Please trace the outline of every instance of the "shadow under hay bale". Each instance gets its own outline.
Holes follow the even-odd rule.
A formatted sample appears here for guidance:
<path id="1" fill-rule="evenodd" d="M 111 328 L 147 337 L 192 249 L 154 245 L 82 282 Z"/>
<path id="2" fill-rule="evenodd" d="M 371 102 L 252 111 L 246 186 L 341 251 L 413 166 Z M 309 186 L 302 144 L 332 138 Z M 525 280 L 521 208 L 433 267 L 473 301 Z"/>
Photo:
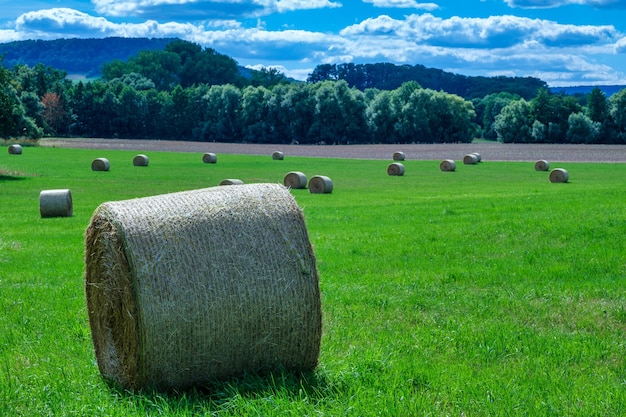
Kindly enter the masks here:
<path id="1" fill-rule="evenodd" d="M 535 170 L 538 171 L 548 171 L 550 167 L 550 165 L 548 161 L 544 160 L 538 160 L 535 164 Z"/>
<path id="2" fill-rule="evenodd" d="M 449 159 L 445 159 L 440 162 L 440 170 L 443 172 L 452 172 L 456 170 L 456 164 L 454 160 Z"/>
<path id="3" fill-rule="evenodd" d="M 312 177 L 309 181 L 308 188 L 310 193 L 317 194 L 325 194 L 332 193 L 333 189 L 333 182 L 328 176 L 317 175 Z"/>
<path id="4" fill-rule="evenodd" d="M 279 151 L 275 151 L 274 153 L 273 151 L 272 158 L 274 160 L 283 160 L 284 158 L 284 153 Z"/>
<path id="5" fill-rule="evenodd" d="M 8 147 L 8 153 L 12 155 L 21 155 L 23 151 L 22 146 L 18 144 L 13 144 Z"/>
<path id="6" fill-rule="evenodd" d="M 397 162 L 389 165 L 388 164 L 387 170 L 387 174 L 390 176 L 403 176 L 405 172 L 405 168 L 403 164 Z"/>
<path id="7" fill-rule="evenodd" d="M 463 159 L 463 163 L 467 165 L 476 165 L 479 161 L 478 156 L 474 154 L 466 154 Z"/>
<path id="8" fill-rule="evenodd" d="M 549 181 L 552 183 L 567 183 L 569 180 L 569 176 L 568 172 L 564 169 L 560 168 L 556 168 L 551 171 L 549 175 Z"/>
<path id="9" fill-rule="evenodd" d="M 297 171 L 291 171 L 284 176 L 283 182 L 285 186 L 291 189 L 302 189 L 306 188 L 307 182 L 307 178 L 305 174 L 301 172 Z"/>
<path id="10" fill-rule="evenodd" d="M 217 162 L 217 158 L 216 154 L 212 153 L 204 153 L 203 156 L 202 161 L 203 159 L 203 163 L 210 163 L 214 164 Z"/>
<path id="11" fill-rule="evenodd" d="M 92 161 L 91 168 L 94 171 L 109 171 L 110 169 L 110 163 L 108 159 L 104 158 L 97 158 Z"/>
<path id="12" fill-rule="evenodd" d="M 243 185 L 244 183 L 242 180 L 238 179 L 223 179 L 219 184 L 220 186 L 231 185 Z"/>
<path id="13" fill-rule="evenodd" d="M 85 236 L 86 255 L 85 286 L 89 320 L 98 366 L 104 378 L 128 389 L 184 389 L 245 374 L 283 369 L 304 372 L 312 371 L 317 365 L 320 350 L 322 317 L 319 283 L 315 259 L 301 210 L 288 190 L 280 184 L 253 184 L 227 189 L 219 187 L 102 204 L 94 212 Z"/>
<path id="14" fill-rule="evenodd" d="M 133 159 L 133 164 L 134 166 L 147 167 L 149 164 L 149 159 L 147 155 L 141 154 L 137 154 Z"/>
<path id="15" fill-rule="evenodd" d="M 57 189 L 55 190 L 44 190 L 40 192 L 39 202 L 40 208 L 40 214 L 42 218 L 59 217 L 71 217 L 73 214 L 73 204 L 71 192 L 69 189 Z"/>
<path id="16" fill-rule="evenodd" d="M 396 161 L 403 161 L 405 160 L 405 156 L 404 152 L 400 151 L 396 151 L 398 152 L 394 152 L 393 156 L 393 160 Z"/>

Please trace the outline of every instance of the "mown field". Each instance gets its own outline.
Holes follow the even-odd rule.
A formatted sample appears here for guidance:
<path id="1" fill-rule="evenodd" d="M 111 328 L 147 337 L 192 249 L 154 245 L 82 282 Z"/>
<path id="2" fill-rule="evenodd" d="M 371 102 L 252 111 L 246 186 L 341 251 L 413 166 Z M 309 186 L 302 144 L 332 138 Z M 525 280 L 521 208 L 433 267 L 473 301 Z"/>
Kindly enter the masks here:
<path id="1" fill-rule="evenodd" d="M 588 163 L 559 163 L 571 176 L 568 184 L 550 184 L 547 172 L 535 172 L 533 162 L 485 162 L 471 167 L 459 164 L 456 173 L 439 172 L 439 161 L 405 161 L 406 173 L 404 177 L 388 177 L 385 168 L 392 161 L 295 157 L 275 162 L 268 156 L 218 154 L 218 164 L 203 164 L 201 153 L 149 152 L 150 167 L 133 167 L 133 151 L 29 147 L 20 155 L 9 155 L 5 146 L 0 148 L 0 415 L 15 416 L 201 416 L 319 415 L 340 416 L 448 415 L 453 416 L 517 415 L 615 416 L 626 414 L 626 190 L 626 164 Z M 302 209 L 318 261 L 323 313 L 323 335 L 319 368 L 312 374 L 251 375 L 183 393 L 129 393 L 111 387 L 102 380 L 95 361 L 84 297 L 84 232 L 93 211 L 101 202 L 214 186 L 223 178 L 239 178 L 247 182 L 279 182 L 291 170 L 330 176 L 335 184 L 333 194 L 313 195 L 306 190 L 291 190 Z M 72 218 L 40 218 L 38 194 L 44 189 L 71 188 L 75 208 Z M 92 172 L 89 165 L 95 157 L 107 157 L 111 163 L 111 172 Z"/>

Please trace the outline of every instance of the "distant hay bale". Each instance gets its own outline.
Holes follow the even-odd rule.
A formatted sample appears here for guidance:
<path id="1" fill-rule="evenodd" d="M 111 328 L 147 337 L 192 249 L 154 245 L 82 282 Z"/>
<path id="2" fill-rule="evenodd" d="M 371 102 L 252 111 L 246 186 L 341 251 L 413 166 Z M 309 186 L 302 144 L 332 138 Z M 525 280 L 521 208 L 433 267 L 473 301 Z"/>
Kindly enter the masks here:
<path id="1" fill-rule="evenodd" d="M 39 202 L 40 208 L 40 214 L 42 218 L 59 217 L 71 217 L 73 213 L 73 204 L 71 192 L 69 189 L 55 189 L 53 190 L 44 190 L 40 192 Z"/>
<path id="2" fill-rule="evenodd" d="M 482 160 L 481 154 L 477 152 L 472 152 L 471 154 L 476 156 L 478 162 L 481 162 Z"/>
<path id="3" fill-rule="evenodd" d="M 110 163 L 108 159 L 104 158 L 97 158 L 92 161 L 91 168 L 94 171 L 109 171 L 110 169 Z"/>
<path id="4" fill-rule="evenodd" d="M 550 165 L 548 161 L 544 160 L 538 160 L 535 164 L 535 170 L 538 171 L 548 171 L 550 167 Z"/>
<path id="5" fill-rule="evenodd" d="M 478 163 L 479 162 L 478 157 L 477 155 L 473 154 L 466 154 L 463 159 L 463 163 L 467 165 L 474 165 Z"/>
<path id="6" fill-rule="evenodd" d="M 456 170 L 456 164 L 454 160 L 448 159 L 446 159 L 441 161 L 440 166 L 440 170 L 444 172 L 451 172 Z"/>
<path id="7" fill-rule="evenodd" d="M 149 165 L 149 159 L 147 155 L 141 154 L 137 154 L 133 159 L 133 165 L 136 166 L 140 166 L 145 167 Z"/>
<path id="8" fill-rule="evenodd" d="M 18 144 L 13 144 L 8 147 L 8 153 L 14 155 L 21 155 L 22 153 L 22 146 Z"/>
<path id="9" fill-rule="evenodd" d="M 405 168 L 403 164 L 397 162 L 390 164 L 387 168 L 387 174 L 390 176 L 403 176 L 405 172 Z"/>
<path id="10" fill-rule="evenodd" d="M 157 389 L 162 390 L 185 389 L 250 373 L 284 370 L 306 372 L 315 369 L 319 358 L 322 320 L 319 282 L 314 254 L 301 211 L 290 192 L 280 184 L 253 184 L 227 189 L 218 187 L 101 204 L 95 211 L 85 234 L 85 288 L 89 320 L 98 368 L 105 379 L 129 390 Z"/>
<path id="11" fill-rule="evenodd" d="M 404 152 L 400 151 L 398 151 L 393 153 L 393 160 L 396 161 L 403 161 L 405 160 L 405 156 Z"/>
<path id="12" fill-rule="evenodd" d="M 564 169 L 560 168 L 556 168 L 551 171 L 549 175 L 549 181 L 552 183 L 567 183 L 569 180 L 569 176 L 568 172 Z"/>
<path id="13" fill-rule="evenodd" d="M 210 163 L 214 164 L 217 162 L 217 158 L 216 154 L 212 153 L 204 153 L 202 160 L 203 160 L 203 163 Z"/>
<path id="14" fill-rule="evenodd" d="M 245 183 L 242 180 L 238 179 L 223 179 L 219 184 L 220 186 L 229 185 L 241 185 Z"/>
<path id="15" fill-rule="evenodd" d="M 317 194 L 323 194 L 332 193 L 333 189 L 333 182 L 328 176 L 317 175 L 312 177 L 309 181 L 308 187 L 310 193 Z"/>
<path id="16" fill-rule="evenodd" d="M 302 189 L 306 188 L 307 182 L 307 178 L 305 174 L 301 172 L 297 171 L 291 171 L 284 176 L 283 182 L 285 186 L 291 189 Z"/>
<path id="17" fill-rule="evenodd" d="M 274 153 L 273 151 L 272 158 L 274 160 L 283 160 L 284 158 L 284 153 L 279 151 L 275 151 Z"/>

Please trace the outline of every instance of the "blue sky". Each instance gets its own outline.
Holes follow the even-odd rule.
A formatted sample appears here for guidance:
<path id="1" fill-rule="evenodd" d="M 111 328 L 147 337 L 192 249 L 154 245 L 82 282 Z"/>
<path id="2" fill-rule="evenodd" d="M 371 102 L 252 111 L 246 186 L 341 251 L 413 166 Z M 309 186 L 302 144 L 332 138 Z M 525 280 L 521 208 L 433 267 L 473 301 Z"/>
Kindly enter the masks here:
<path id="1" fill-rule="evenodd" d="M 345 63 L 391 62 L 398 64 L 420 64 L 461 74 L 491 76 L 497 75 L 538 77 L 552 86 L 616 84 L 626 85 L 626 0 L 436 0 L 432 2 L 416 0 L 50 0 L 0 0 L 0 42 L 31 39 L 123 37 L 178 37 L 215 49 L 236 59 L 241 65 L 274 67 L 295 78 L 304 79 L 316 65 L 324 63 Z"/>

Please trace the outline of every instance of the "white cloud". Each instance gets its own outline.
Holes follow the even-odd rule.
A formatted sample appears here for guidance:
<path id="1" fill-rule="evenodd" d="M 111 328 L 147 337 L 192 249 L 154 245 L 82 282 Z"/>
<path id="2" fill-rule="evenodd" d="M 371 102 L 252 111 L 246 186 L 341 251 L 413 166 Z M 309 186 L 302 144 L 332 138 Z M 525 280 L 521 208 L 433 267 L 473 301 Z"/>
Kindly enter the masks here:
<path id="1" fill-rule="evenodd" d="M 424 10 L 431 11 L 439 9 L 438 5 L 434 3 L 420 3 L 415 0 L 362 0 L 366 3 L 372 3 L 375 7 L 386 8 L 406 8 L 419 9 Z"/>
<path id="2" fill-rule="evenodd" d="M 615 54 L 616 53 L 620 53 L 618 54 L 625 53 L 626 53 L 626 37 L 623 37 L 617 41 L 614 47 Z"/>
<path id="3" fill-rule="evenodd" d="M 538 9 L 554 8 L 571 5 L 580 5 L 598 8 L 626 8 L 625 0 L 505 0 L 509 7 L 515 8 Z"/>

